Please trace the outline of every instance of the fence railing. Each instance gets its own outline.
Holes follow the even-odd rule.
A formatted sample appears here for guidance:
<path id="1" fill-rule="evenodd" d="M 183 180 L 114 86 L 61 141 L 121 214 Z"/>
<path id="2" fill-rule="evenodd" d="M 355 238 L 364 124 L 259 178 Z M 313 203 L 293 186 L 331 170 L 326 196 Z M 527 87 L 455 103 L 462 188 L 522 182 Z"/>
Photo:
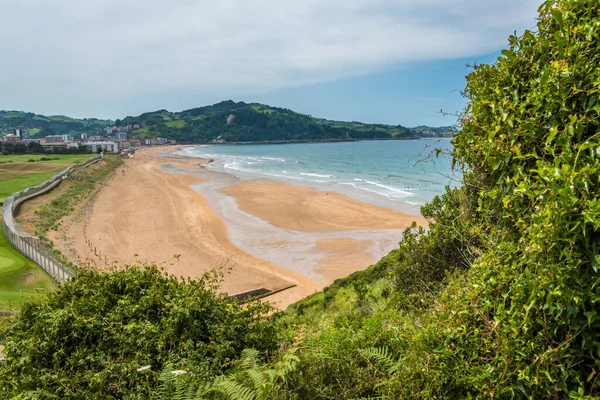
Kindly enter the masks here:
<path id="1" fill-rule="evenodd" d="M 59 284 L 73 276 L 73 273 L 61 262 L 57 258 L 38 238 L 32 236 L 23 230 L 21 226 L 16 222 L 15 213 L 20 205 L 24 202 L 32 198 L 48 192 L 58 185 L 64 179 L 76 168 L 81 167 L 85 167 L 98 161 L 99 157 L 88 161 L 80 166 L 70 166 L 48 180 L 36 186 L 29 187 L 11 195 L 4 202 L 2 206 L 2 228 L 7 239 L 20 253 L 38 265 L 54 279 Z"/>

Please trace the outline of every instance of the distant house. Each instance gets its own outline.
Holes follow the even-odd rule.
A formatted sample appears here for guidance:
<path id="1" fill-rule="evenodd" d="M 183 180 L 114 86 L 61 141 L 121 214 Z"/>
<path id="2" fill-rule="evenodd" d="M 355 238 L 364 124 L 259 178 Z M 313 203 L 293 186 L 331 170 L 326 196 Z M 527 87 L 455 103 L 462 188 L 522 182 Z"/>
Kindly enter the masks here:
<path id="1" fill-rule="evenodd" d="M 140 127 L 140 125 L 138 124 L 134 124 L 133 127 L 133 129 L 139 129 Z"/>
<path id="2" fill-rule="evenodd" d="M 163 138 L 153 138 L 151 139 L 142 139 L 142 144 L 147 145 L 153 145 L 151 146 L 160 145 L 164 145 L 168 143 L 167 139 Z"/>
<path id="3" fill-rule="evenodd" d="M 105 127 L 104 130 L 107 135 L 108 135 L 112 134 L 113 130 L 114 127 Z"/>
<path id="4" fill-rule="evenodd" d="M 61 143 L 65 142 L 62 135 L 51 135 L 45 137 L 45 142 L 48 143 Z"/>
<path id="5" fill-rule="evenodd" d="M 163 121 L 171 121 L 171 118 L 169 117 L 165 117 L 164 116 Z"/>
<path id="6" fill-rule="evenodd" d="M 68 148 L 68 144 L 63 142 L 47 142 L 43 143 L 39 143 L 44 147 L 45 150 L 51 150 L 59 148 L 65 149 Z"/>
<path id="7" fill-rule="evenodd" d="M 5 136 L 5 141 L 8 142 L 12 143 L 21 141 L 20 140 L 20 138 L 18 135 L 14 134 L 9 134 Z"/>
<path id="8" fill-rule="evenodd" d="M 23 138 L 22 143 L 26 144 L 33 143 L 41 143 L 41 139 L 24 139 Z"/>
<path id="9" fill-rule="evenodd" d="M 127 133 L 125 132 L 119 132 L 117 135 L 117 139 L 120 140 L 126 140 L 127 138 Z"/>
<path id="10" fill-rule="evenodd" d="M 19 127 L 15 129 L 15 135 L 16 135 L 21 139 L 28 139 L 30 134 L 29 135 L 29 130 L 28 128 L 24 128 L 20 126 Z"/>
<path id="11" fill-rule="evenodd" d="M 94 142 L 88 141 L 90 142 L 85 142 L 81 143 L 81 146 L 86 146 L 90 148 L 93 153 L 98 153 L 99 149 L 102 149 L 102 151 L 115 154 L 119 152 L 119 147 L 117 142 L 106 141 L 102 141 Z"/>

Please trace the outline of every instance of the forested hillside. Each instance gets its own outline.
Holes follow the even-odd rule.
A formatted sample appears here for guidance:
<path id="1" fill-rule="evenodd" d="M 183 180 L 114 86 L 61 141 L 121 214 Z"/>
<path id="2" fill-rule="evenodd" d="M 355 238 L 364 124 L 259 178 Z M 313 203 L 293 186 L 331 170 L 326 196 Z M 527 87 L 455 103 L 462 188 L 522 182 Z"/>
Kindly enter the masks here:
<path id="1" fill-rule="evenodd" d="M 130 132 L 130 136 L 145 138 L 163 137 L 181 142 L 200 143 L 209 142 L 219 137 L 228 142 L 284 141 L 297 140 L 326 140 L 412 138 L 450 135 L 455 131 L 453 127 L 442 127 L 434 128 L 423 126 L 413 129 L 397 126 L 336 121 L 316 118 L 286 109 L 257 104 L 247 104 L 243 102 L 225 101 L 217 104 L 178 112 L 162 110 L 142 114 L 136 117 L 127 117 L 121 120 L 79 119 L 62 116 L 47 116 L 21 111 L 0 111 L 0 135 L 11 133 L 20 126 L 30 129 L 30 135 L 35 138 L 58 134 L 78 135 L 82 133 L 105 135 L 103 128 L 114 125 L 146 125 Z"/>
<path id="2" fill-rule="evenodd" d="M 96 118 L 79 119 L 63 116 L 47 116 L 35 114 L 30 112 L 14 111 L 6 111 L 0 110 L 0 137 L 3 134 L 14 133 L 15 128 L 20 126 L 30 129 L 30 135 L 33 137 L 44 137 L 49 135 L 64 134 L 78 134 L 88 132 L 93 132 L 107 126 L 112 125 L 113 121 L 94 119 Z"/>
<path id="3" fill-rule="evenodd" d="M 41 302 L 25 306 L 19 318 L 7 321 L 0 331 L 0 342 L 5 344 L 6 361 L 0 363 L 0 397 L 26 399 L 66 398 L 71 399 L 121 398 L 134 399 L 433 399 L 599 399 L 600 355 L 600 122 L 600 9 L 596 0 L 550 0 L 541 5 L 537 29 L 509 38 L 509 46 L 493 65 L 478 65 L 468 76 L 464 93 L 469 101 L 453 143 L 454 166 L 464 173 L 463 187 L 448 190 L 421 209 L 430 229 L 407 229 L 397 249 L 368 269 L 353 275 L 279 313 L 265 316 L 266 307 L 255 303 L 242 307 L 215 293 L 210 279 L 183 282 L 163 276 L 152 266 L 109 274 L 87 271 Z"/>
<path id="4" fill-rule="evenodd" d="M 381 139 L 422 137 L 428 135 L 420 130 L 414 130 L 398 125 L 366 124 L 358 122 L 342 122 L 316 118 L 289 110 L 255 103 L 234 102 L 230 100 L 213 105 L 177 112 L 171 112 L 164 110 L 148 113 L 135 117 L 128 117 L 116 123 L 121 124 L 137 124 L 145 121 L 148 126 L 133 131 L 131 135 L 138 135 L 142 137 L 163 137 L 184 142 L 209 142 L 219 137 L 228 142 L 283 141 L 297 140 L 364 139 Z M 441 128 L 430 128 L 438 131 L 429 135 L 452 134 L 453 130 L 450 126 Z"/>

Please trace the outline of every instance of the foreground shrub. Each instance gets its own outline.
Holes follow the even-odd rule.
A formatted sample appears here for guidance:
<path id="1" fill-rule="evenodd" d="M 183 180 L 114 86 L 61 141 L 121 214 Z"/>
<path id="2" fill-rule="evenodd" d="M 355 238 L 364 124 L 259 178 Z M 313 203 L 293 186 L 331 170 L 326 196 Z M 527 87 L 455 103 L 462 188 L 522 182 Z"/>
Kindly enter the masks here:
<path id="1" fill-rule="evenodd" d="M 270 308 L 262 303 L 253 303 L 242 306 L 225 295 L 216 293 L 217 280 L 208 275 L 199 280 L 182 281 L 167 275 L 155 266 L 131 267 L 112 273 L 85 270 L 39 303 L 27 303 L 19 315 L 3 332 L 7 360 L 0 365 L 0 399 L 22 394 L 26 398 L 49 398 L 53 395 L 63 399 L 148 398 L 150 391 L 158 387 L 160 371 L 168 365 L 187 371 L 200 379 L 208 379 L 223 373 L 245 347 L 267 352 L 276 347 L 272 325 L 262 317 Z"/>
<path id="2" fill-rule="evenodd" d="M 600 9 L 597 0 L 556 0 L 543 3 L 536 31 L 510 37 L 510 45 L 494 65 L 480 65 L 468 76 L 465 94 L 470 101 L 453 142 L 455 164 L 464 169 L 464 187 L 448 193 L 422 209 L 434 220 L 429 231 L 407 232 L 391 266 L 396 292 L 391 307 L 399 309 L 396 317 L 389 311 L 364 318 L 350 311 L 348 324 L 323 325 L 324 318 L 309 325 L 313 331 L 298 365 L 298 372 L 290 376 L 289 398 L 334 398 L 336 393 L 351 397 L 371 396 L 389 398 L 597 398 L 600 394 L 600 298 L 598 294 L 600 254 Z M 339 304 L 336 298 L 327 300 L 329 304 Z"/>

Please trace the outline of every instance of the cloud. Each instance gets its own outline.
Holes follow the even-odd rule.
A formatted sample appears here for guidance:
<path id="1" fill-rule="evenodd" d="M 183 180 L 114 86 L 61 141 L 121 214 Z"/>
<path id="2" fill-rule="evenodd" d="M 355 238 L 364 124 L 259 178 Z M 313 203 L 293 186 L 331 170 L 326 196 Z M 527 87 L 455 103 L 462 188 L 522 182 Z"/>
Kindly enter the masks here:
<path id="1" fill-rule="evenodd" d="M 96 104 L 121 101 L 131 97 L 161 93 L 168 96 L 182 90 L 209 93 L 256 93 L 359 75 L 415 61 L 449 59 L 483 54 L 503 48 L 510 33 L 535 26 L 537 0 L 232 0 L 4 0 L 0 17 L 0 108 L 11 108 L 9 104 L 33 104 L 50 106 L 57 101 L 68 108 L 78 103 Z"/>

